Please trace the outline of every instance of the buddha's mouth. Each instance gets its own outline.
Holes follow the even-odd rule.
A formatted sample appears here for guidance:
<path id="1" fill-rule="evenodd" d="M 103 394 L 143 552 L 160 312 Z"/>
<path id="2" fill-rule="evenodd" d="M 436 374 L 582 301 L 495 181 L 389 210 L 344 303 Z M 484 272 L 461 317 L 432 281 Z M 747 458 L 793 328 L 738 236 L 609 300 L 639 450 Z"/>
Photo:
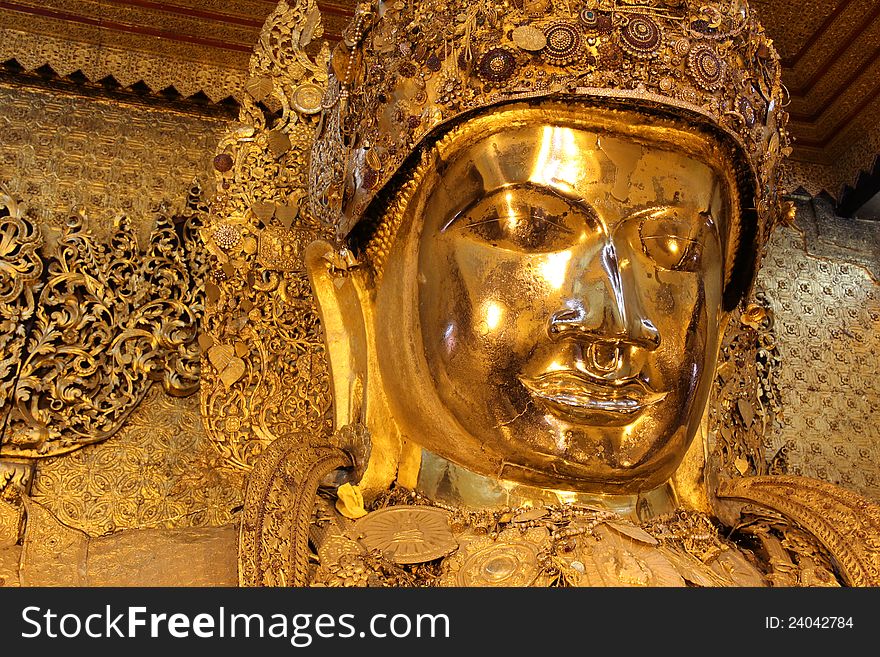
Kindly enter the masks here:
<path id="1" fill-rule="evenodd" d="M 555 415 L 576 420 L 584 420 L 598 412 L 615 414 L 619 416 L 632 416 L 662 401 L 669 393 L 653 391 L 646 383 L 636 379 L 614 380 L 597 380 L 575 370 L 560 370 L 542 374 L 534 378 L 523 376 L 518 378 L 535 400 Z"/>

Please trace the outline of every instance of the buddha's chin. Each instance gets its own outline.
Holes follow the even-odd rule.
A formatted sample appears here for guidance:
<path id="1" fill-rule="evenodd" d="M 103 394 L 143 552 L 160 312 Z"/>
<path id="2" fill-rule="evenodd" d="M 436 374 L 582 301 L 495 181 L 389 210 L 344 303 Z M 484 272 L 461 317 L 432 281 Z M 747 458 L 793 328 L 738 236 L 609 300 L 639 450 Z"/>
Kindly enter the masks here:
<path id="1" fill-rule="evenodd" d="M 557 469 L 550 472 L 512 463 L 505 463 L 501 473 L 501 479 L 519 484 L 557 491 L 568 491 L 580 493 L 615 495 L 635 494 L 651 491 L 667 482 L 674 471 L 668 472 L 652 469 L 646 471 L 640 470 L 609 469 L 599 472 L 591 468 L 581 469 L 575 464 L 562 464 L 557 462 Z"/>
<path id="2" fill-rule="evenodd" d="M 518 484 L 560 491 L 568 491 L 598 494 L 632 494 L 650 491 L 667 482 L 674 473 L 681 460 L 681 454 L 674 450 L 648 449 L 650 455 L 637 462 L 629 462 L 617 455 L 599 452 L 594 445 L 587 449 L 572 448 L 560 453 L 546 453 L 533 449 L 525 456 L 520 450 L 514 449 L 505 454 L 496 454 L 487 460 L 471 461 L 458 455 L 445 455 L 452 461 L 479 474 Z"/>

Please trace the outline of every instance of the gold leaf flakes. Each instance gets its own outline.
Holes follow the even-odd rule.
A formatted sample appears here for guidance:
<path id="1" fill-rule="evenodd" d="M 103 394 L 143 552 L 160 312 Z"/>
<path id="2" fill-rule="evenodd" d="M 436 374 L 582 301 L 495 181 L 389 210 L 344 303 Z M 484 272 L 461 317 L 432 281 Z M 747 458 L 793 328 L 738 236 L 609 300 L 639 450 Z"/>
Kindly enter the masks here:
<path id="1" fill-rule="evenodd" d="M 367 511 L 364 508 L 364 500 L 361 492 L 358 486 L 347 483 L 340 486 L 337 490 L 337 496 L 336 509 L 345 517 L 351 519 L 358 519 L 367 515 Z"/>
<path id="2" fill-rule="evenodd" d="M 226 388 L 230 389 L 236 382 L 242 378 L 246 370 L 246 364 L 241 358 L 233 357 L 225 368 L 220 375 L 220 379 Z"/>
<path id="3" fill-rule="evenodd" d="M 206 295 L 209 302 L 215 303 L 219 300 L 221 295 L 221 291 L 219 287 L 215 283 L 207 282 L 205 286 Z"/>
<path id="4" fill-rule="evenodd" d="M 273 92 L 273 83 L 271 79 L 266 77 L 251 78 L 245 85 L 246 91 L 258 102 L 263 101 L 267 96 Z"/>
<path id="5" fill-rule="evenodd" d="M 640 528 L 629 524 L 617 522 L 606 522 L 607 525 L 619 533 L 636 541 L 650 545 L 658 545 L 659 541 L 648 533 Z"/>
<path id="6" fill-rule="evenodd" d="M 202 352 L 206 352 L 213 346 L 214 342 L 213 338 L 209 334 L 201 333 L 198 338 L 198 343 L 202 351 Z"/>
<path id="7" fill-rule="evenodd" d="M 272 155 L 277 159 L 289 151 L 292 145 L 291 141 L 288 135 L 280 131 L 276 130 L 268 133 L 268 145 Z"/>
<path id="8" fill-rule="evenodd" d="M 305 24 L 302 29 L 299 40 L 300 48 L 305 48 L 312 40 L 321 24 L 321 12 L 316 4 L 311 7 L 306 16 Z"/>
<path id="9" fill-rule="evenodd" d="M 751 427 L 754 420 L 754 410 L 752 405 L 748 400 L 742 399 L 737 399 L 737 407 L 742 418 L 747 428 Z"/>
<path id="10" fill-rule="evenodd" d="M 268 222 L 275 214 L 276 208 L 275 204 L 270 202 L 256 202 L 251 206 L 251 210 L 257 218 L 264 222 Z"/>
<path id="11" fill-rule="evenodd" d="M 232 345 L 224 344 L 218 344 L 211 347 L 208 351 L 208 359 L 215 369 L 221 372 L 224 370 L 234 356 L 234 348 Z"/>
<path id="12" fill-rule="evenodd" d="M 275 212 L 276 217 L 284 227 L 289 229 L 298 213 L 298 208 L 287 205 L 278 205 Z"/>

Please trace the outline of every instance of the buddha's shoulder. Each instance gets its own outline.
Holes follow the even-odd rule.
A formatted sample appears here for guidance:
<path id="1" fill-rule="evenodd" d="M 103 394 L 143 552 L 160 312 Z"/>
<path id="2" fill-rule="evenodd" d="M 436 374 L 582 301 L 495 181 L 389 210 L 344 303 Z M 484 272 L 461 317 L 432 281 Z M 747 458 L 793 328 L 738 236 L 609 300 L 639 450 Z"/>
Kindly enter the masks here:
<path id="1" fill-rule="evenodd" d="M 768 510 L 781 516 L 798 527 L 810 537 L 821 544 L 834 561 L 844 582 L 851 586 L 880 586 L 880 506 L 859 494 L 830 482 L 792 475 L 777 475 L 726 480 L 719 484 L 716 495 L 719 499 L 739 502 L 745 512 L 749 507 Z"/>

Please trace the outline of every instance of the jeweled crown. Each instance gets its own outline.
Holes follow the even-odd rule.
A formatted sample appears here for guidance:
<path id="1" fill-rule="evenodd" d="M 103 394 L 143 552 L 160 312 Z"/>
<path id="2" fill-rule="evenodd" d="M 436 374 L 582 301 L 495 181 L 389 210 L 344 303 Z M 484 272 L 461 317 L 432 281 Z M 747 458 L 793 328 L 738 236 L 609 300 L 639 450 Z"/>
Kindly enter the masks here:
<path id="1" fill-rule="evenodd" d="M 745 0 L 423 0 L 416 2 L 387 0 L 361 3 L 333 58 L 331 78 L 323 104 L 324 118 L 313 149 L 310 180 L 312 208 L 317 217 L 336 227 L 338 236 L 343 239 L 361 219 L 372 200 L 425 139 L 469 112 L 515 100 L 538 98 L 567 98 L 622 104 L 635 110 L 664 111 L 716 130 L 728 138 L 739 152 L 744 213 L 750 213 L 754 242 L 763 245 L 779 212 L 779 162 L 789 150 L 779 56 Z"/>

